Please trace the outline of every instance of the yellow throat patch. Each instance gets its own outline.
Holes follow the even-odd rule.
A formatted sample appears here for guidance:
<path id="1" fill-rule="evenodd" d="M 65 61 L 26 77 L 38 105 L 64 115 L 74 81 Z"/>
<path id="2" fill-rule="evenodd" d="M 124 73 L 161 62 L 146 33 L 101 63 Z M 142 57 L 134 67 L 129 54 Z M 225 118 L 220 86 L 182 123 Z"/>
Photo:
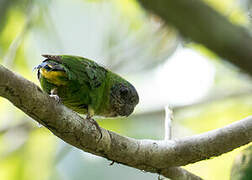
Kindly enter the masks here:
<path id="1" fill-rule="evenodd" d="M 62 77 L 67 77 L 66 73 L 62 71 L 47 71 L 46 69 L 42 68 L 40 70 L 41 75 L 49 81 L 49 82 L 54 84 L 58 86 L 62 85 L 66 85 L 68 83 L 66 82 L 63 80 L 62 81 Z"/>

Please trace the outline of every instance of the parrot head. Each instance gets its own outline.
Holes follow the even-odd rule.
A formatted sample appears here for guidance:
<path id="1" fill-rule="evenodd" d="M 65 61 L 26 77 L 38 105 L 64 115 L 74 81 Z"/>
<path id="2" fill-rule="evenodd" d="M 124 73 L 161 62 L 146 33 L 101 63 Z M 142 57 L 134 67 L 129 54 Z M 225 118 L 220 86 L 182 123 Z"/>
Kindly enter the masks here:
<path id="1" fill-rule="evenodd" d="M 112 107 L 113 110 L 120 116 L 129 116 L 133 111 L 135 107 L 138 103 L 139 101 L 139 97 L 135 88 L 134 87 L 134 86 L 127 82 L 122 83 L 121 81 L 121 83 L 117 83 L 112 86 L 110 92 L 110 103 Z"/>
<path id="2" fill-rule="evenodd" d="M 56 62 L 48 60 L 46 60 L 34 68 L 34 70 L 38 69 L 37 76 L 39 80 L 41 76 L 42 76 L 49 80 L 49 82 L 51 82 L 56 85 L 64 85 L 66 82 L 63 80 L 67 77 L 66 72 L 63 66 L 60 64 Z"/>

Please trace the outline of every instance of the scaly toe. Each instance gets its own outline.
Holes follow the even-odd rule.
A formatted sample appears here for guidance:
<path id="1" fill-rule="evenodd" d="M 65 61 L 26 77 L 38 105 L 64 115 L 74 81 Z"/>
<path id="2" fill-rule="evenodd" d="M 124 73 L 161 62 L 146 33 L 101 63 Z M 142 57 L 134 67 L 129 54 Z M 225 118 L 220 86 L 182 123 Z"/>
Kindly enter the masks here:
<path id="1" fill-rule="evenodd" d="M 88 116 L 86 118 L 92 123 L 95 125 L 97 130 L 99 131 L 100 135 L 98 142 L 102 139 L 103 136 L 102 131 L 99 125 L 98 124 L 92 117 Z"/>
<path id="2" fill-rule="evenodd" d="M 59 103 L 60 103 L 60 99 L 58 95 L 50 94 L 52 95 L 48 95 L 52 98 L 55 99 L 56 102 Z"/>

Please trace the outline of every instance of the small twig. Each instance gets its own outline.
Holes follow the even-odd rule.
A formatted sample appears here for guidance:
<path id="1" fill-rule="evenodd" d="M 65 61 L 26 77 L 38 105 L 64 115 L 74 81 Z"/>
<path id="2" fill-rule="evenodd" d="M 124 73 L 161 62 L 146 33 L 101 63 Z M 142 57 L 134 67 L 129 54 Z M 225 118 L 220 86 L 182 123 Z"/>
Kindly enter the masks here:
<path id="1" fill-rule="evenodd" d="M 172 138 L 172 127 L 173 113 L 172 109 L 168 106 L 170 105 L 166 105 L 165 108 L 165 135 L 164 140 L 171 140 Z"/>
<path id="2" fill-rule="evenodd" d="M 116 161 L 112 161 L 110 164 L 111 167 L 115 162 Z"/>

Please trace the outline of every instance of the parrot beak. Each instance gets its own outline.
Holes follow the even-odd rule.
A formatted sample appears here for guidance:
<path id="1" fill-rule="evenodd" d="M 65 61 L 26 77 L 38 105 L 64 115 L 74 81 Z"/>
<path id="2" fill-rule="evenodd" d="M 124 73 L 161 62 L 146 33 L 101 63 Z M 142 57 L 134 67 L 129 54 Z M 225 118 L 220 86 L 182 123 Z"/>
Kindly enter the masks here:
<path id="1" fill-rule="evenodd" d="M 40 64 L 39 65 L 33 68 L 33 71 L 38 69 L 38 70 L 42 68 L 46 65 L 47 65 L 47 62 L 44 62 Z"/>

